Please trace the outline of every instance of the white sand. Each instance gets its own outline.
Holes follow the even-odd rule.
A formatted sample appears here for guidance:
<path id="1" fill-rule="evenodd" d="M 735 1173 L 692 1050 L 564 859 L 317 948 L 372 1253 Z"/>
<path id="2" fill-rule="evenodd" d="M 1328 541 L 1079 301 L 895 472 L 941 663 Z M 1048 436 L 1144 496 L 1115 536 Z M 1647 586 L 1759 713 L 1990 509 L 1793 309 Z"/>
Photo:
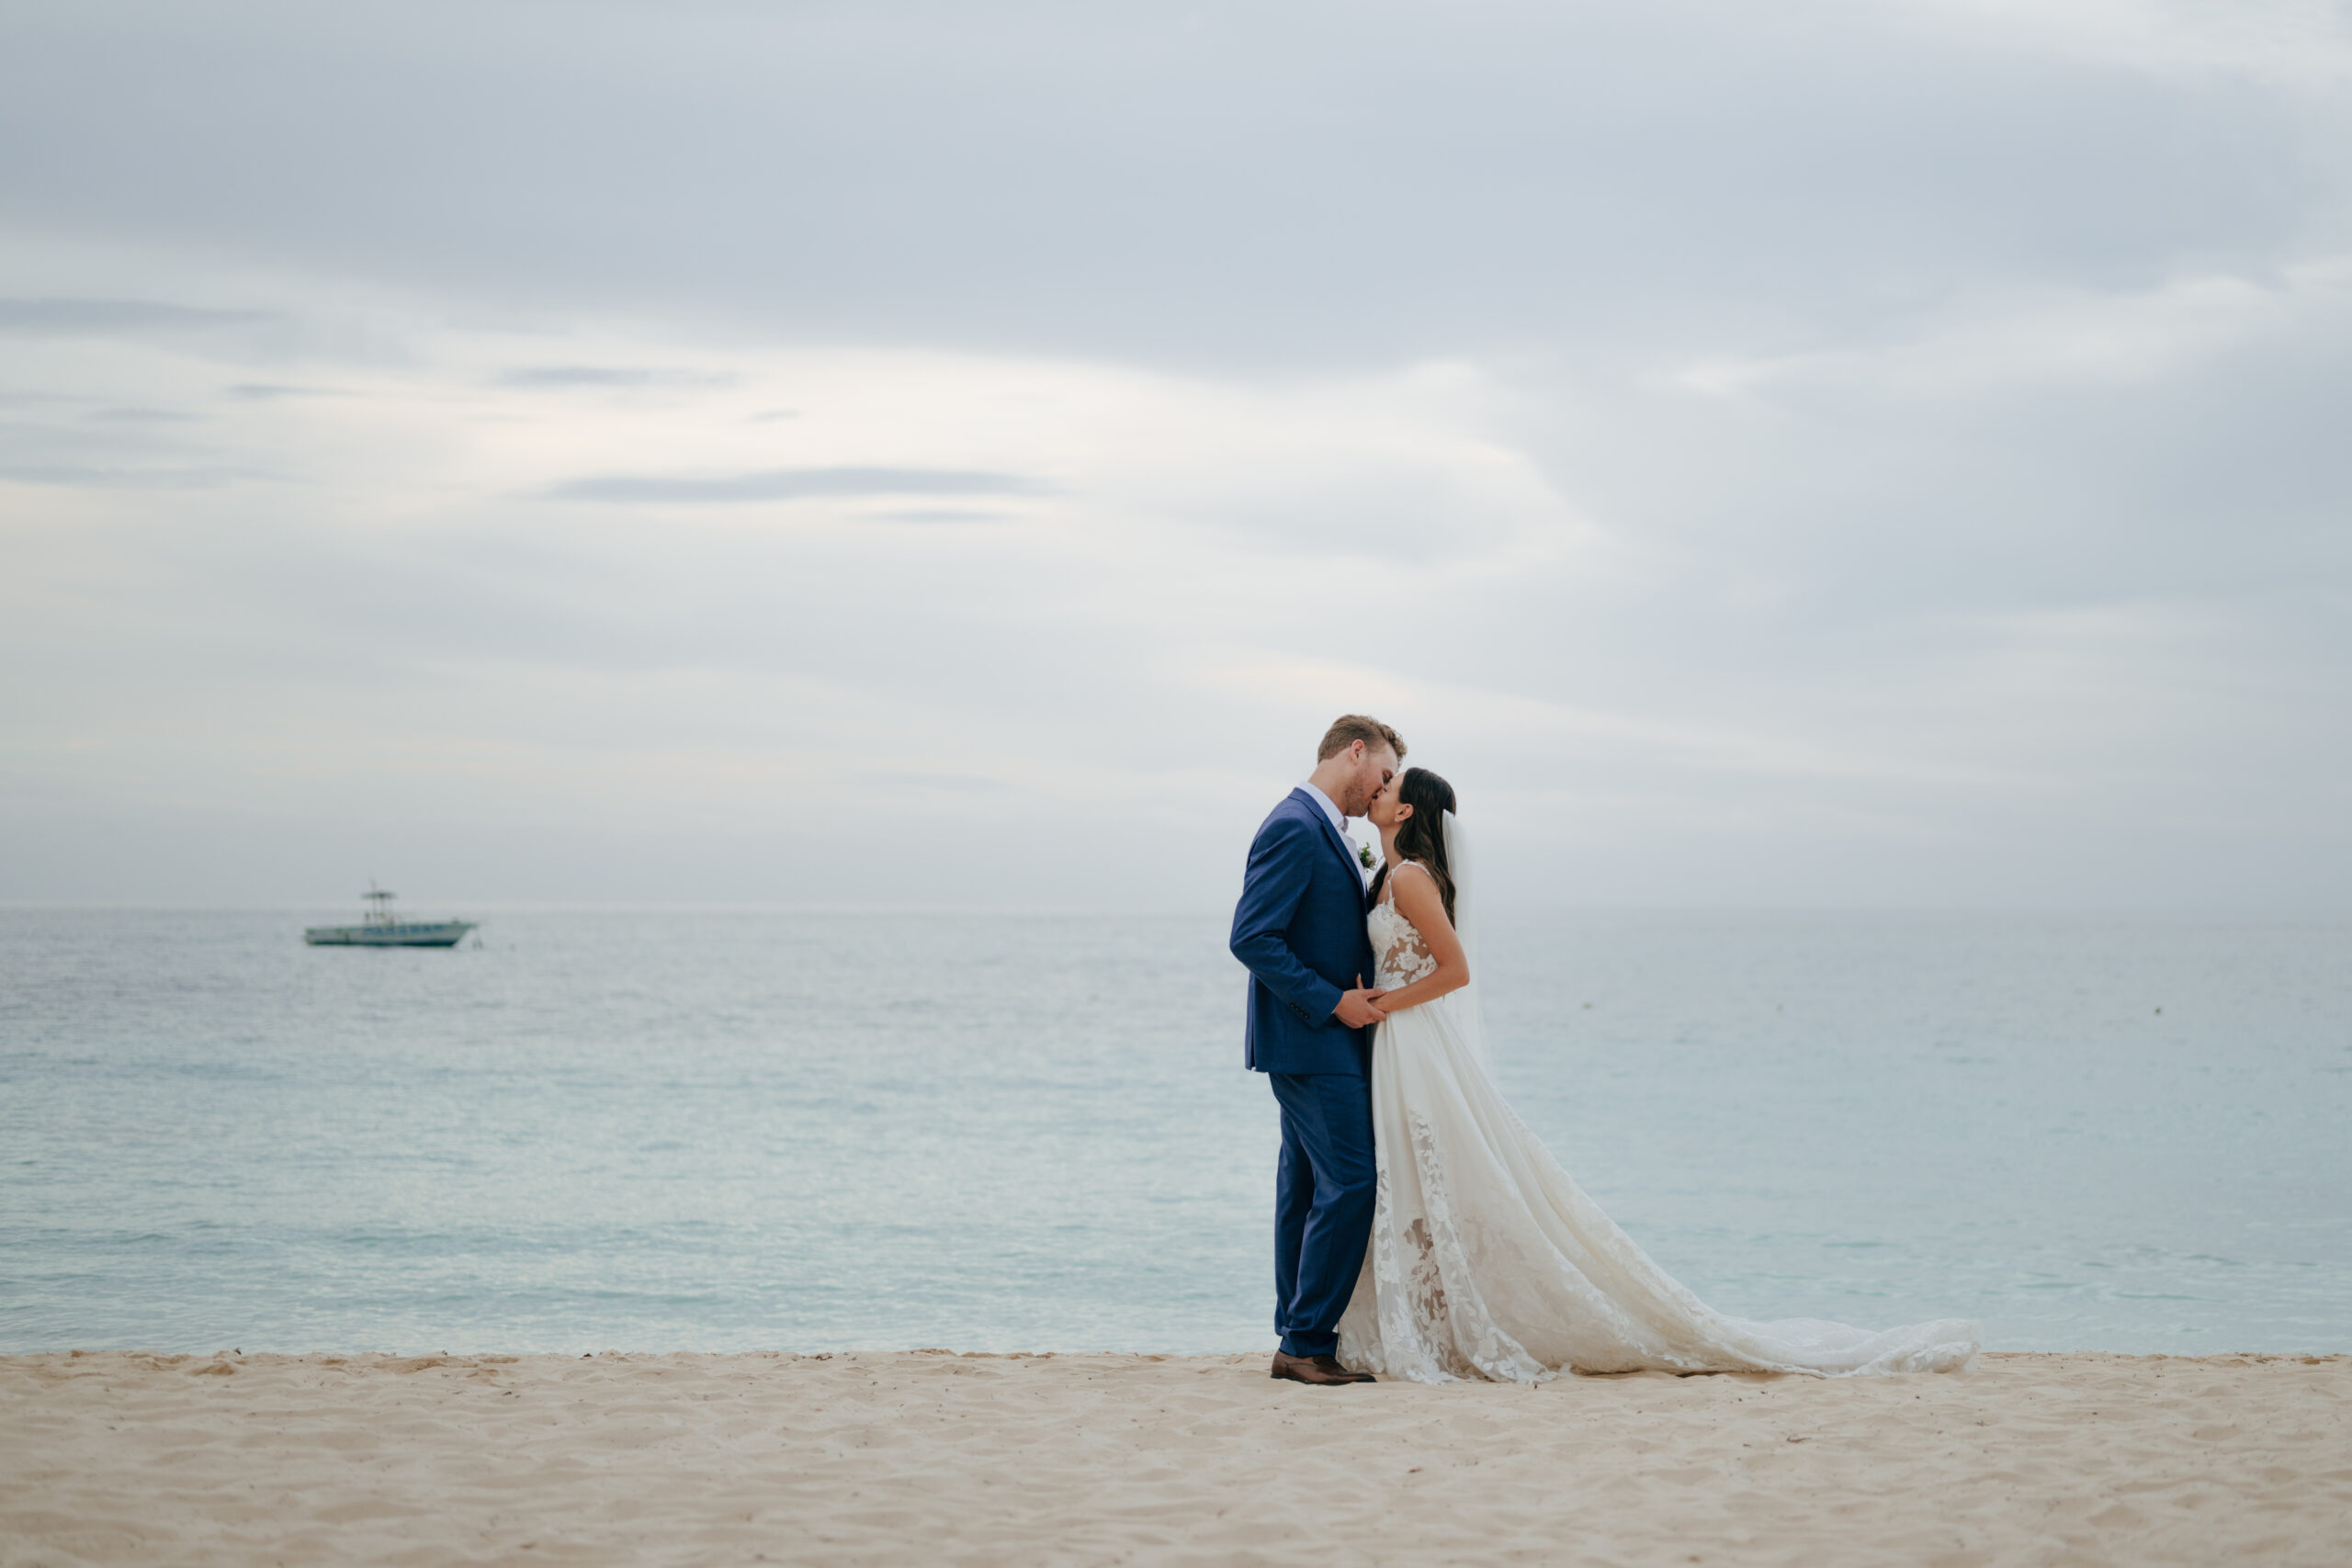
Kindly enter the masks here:
<path id="1" fill-rule="evenodd" d="M 1758 1377 L 1572 1379 L 1535 1391 L 1497 1386 L 1304 1388 L 1267 1379 L 1264 1358 L 972 1357 L 921 1353 L 831 1357 L 177 1358 L 126 1353 L 0 1358 L 0 1564 L 613 1563 L 1784 1563 L 1791 1564 L 2352 1562 L 2352 1358 L 1989 1356 L 1967 1374 L 1833 1382 Z"/>

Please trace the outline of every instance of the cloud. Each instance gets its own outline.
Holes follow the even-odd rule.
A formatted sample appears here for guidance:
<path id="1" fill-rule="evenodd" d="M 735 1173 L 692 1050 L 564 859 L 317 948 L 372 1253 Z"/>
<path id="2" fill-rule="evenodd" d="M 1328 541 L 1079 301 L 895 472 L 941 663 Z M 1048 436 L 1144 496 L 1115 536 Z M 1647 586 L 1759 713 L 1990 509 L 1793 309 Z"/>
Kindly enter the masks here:
<path id="1" fill-rule="evenodd" d="M 206 309 L 140 300 L 49 298 L 45 299 L 0 299 L 0 334 L 30 337 L 96 337 L 180 334 L 261 323 L 271 319 L 261 312 Z"/>
<path id="2" fill-rule="evenodd" d="M 249 382 L 232 385 L 224 389 L 228 396 L 248 401 L 269 401 L 286 399 L 331 397 L 339 395 L 334 389 L 290 384 Z"/>
<path id="3" fill-rule="evenodd" d="M 876 520 L 917 525 L 958 525 L 997 523 L 1009 520 L 1008 514 L 1002 513 L 953 508 L 909 508 L 874 513 Z"/>
<path id="4" fill-rule="evenodd" d="M 522 388 L 620 388 L 724 386 L 733 378 L 726 374 L 624 367 L 545 366 L 518 368 L 503 373 L 497 379 L 501 385 Z"/>
<path id="5" fill-rule="evenodd" d="M 2211 78 L 2238 76 L 2279 85 L 2330 88 L 2352 80 L 2352 16 L 2329 0 L 2233 0 L 2223 6 L 2193 0 L 1908 0 L 1920 10 L 2087 58 L 2168 75 Z"/>
<path id="6" fill-rule="evenodd" d="M 1229 896 L 1239 845 L 1335 711 L 1380 712 L 1477 805 L 1502 896 L 1521 901 L 1945 904 L 2343 913 L 2352 862 L 2352 542 L 2342 409 L 2352 404 L 2352 100 L 2340 92 L 2340 6 L 2124 0 L 1390 4 L 1125 6 L 605 4 L 571 10 L 558 38 L 533 5 L 419 0 L 395 17 L 220 0 L 121 21 L 106 6 L 15 7 L 1 21 L 0 189 L 0 897 L 92 897 L 103 863 L 155 897 L 276 897 L 388 840 L 413 871 L 488 897 L 722 897 L 1211 906 Z M 857 526 L 675 527 L 791 505 Z"/>
<path id="7" fill-rule="evenodd" d="M 1973 397 L 2007 392 L 2035 382 L 2143 383 L 2176 372 L 2191 360 L 2219 356 L 2259 343 L 2352 323 L 2352 256 L 2329 256 L 2288 264 L 2266 278 L 2210 275 L 2172 279 L 2145 289 L 1984 302 L 1911 340 L 1751 360 L 1703 363 L 1673 372 L 1671 384 L 1705 396 L 1728 397 L 1781 387 L 1847 383 L 1932 397 Z"/>
<path id="8" fill-rule="evenodd" d="M 865 775 L 861 782 L 882 787 L 922 793 L 967 794 L 977 792 L 1001 792 L 1014 787 L 1003 780 L 978 774 L 953 773 L 878 772 Z"/>
<path id="9" fill-rule="evenodd" d="M 8 163 L 7 209 L 26 231 L 232 257 L 465 299 L 492 311 L 698 321 L 797 341 L 1035 353 L 1285 374 L 1523 352 L 1614 361 L 1700 333 L 1747 355 L 1914 325 L 1916 313 L 1995 281 L 2099 288 L 2328 231 L 2306 220 L 2346 190 L 2341 98 L 2237 93 L 2119 66 L 2112 50 L 2073 40 L 2154 35 L 2173 53 L 2214 52 L 2252 26 L 2267 58 L 2311 59 L 2317 46 L 2268 18 L 2325 16 L 2319 6 L 2015 5 L 1993 9 L 1816 0 L 1764 7 L 1668 0 L 1562 6 L 1506 0 L 1454 14 L 1375 2 L 1336 38 L 1319 5 L 1207 5 L 1151 16 L 1025 0 L 899 17 L 831 0 L 782 7 L 595 6 L 571 15 L 556 48 L 528 6 L 409 6 L 392 39 L 346 13 L 223 2 L 154 18 L 130 48 L 100 11 L 51 10 L 0 53 L 0 140 L 40 152 Z"/>
<path id="10" fill-rule="evenodd" d="M 726 504 L 831 498 L 907 495 L 982 495 L 1031 496 L 1055 493 L 1052 486 L 1024 476 L 989 471 L 887 467 L 822 467 L 778 469 L 715 477 L 606 475 L 575 479 L 553 485 L 542 493 L 550 499 L 611 503 Z"/>
<path id="11" fill-rule="evenodd" d="M 149 491 L 208 490 L 270 476 L 252 470 L 210 467 L 108 467 L 33 463 L 0 465 L 0 481 L 21 485 L 74 489 Z"/>

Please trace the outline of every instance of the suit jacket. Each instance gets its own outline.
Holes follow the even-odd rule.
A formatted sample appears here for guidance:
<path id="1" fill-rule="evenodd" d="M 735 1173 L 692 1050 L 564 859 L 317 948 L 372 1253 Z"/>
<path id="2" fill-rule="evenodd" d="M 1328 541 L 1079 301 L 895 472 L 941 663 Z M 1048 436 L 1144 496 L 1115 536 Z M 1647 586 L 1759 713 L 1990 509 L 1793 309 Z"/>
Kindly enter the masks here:
<path id="1" fill-rule="evenodd" d="M 1370 979 L 1374 964 L 1366 925 L 1366 890 L 1351 847 L 1306 789 L 1295 789 L 1263 821 L 1253 840 L 1228 947 L 1250 973 L 1245 1040 L 1245 1065 L 1268 1073 L 1368 1075 L 1373 1030 L 1345 1028 L 1332 1014 L 1342 992 Z"/>

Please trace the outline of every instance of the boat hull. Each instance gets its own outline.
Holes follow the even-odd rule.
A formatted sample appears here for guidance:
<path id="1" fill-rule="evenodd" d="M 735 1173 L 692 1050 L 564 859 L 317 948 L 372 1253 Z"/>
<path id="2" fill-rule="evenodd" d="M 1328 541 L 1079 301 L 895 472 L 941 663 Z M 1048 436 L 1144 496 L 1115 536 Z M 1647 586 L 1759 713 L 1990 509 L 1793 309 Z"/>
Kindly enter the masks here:
<path id="1" fill-rule="evenodd" d="M 398 922 L 363 925 L 307 928 L 304 932 L 305 944 L 382 947 L 417 947 L 447 948 L 456 946 L 479 923 L 470 921 L 455 920 L 433 922 Z"/>

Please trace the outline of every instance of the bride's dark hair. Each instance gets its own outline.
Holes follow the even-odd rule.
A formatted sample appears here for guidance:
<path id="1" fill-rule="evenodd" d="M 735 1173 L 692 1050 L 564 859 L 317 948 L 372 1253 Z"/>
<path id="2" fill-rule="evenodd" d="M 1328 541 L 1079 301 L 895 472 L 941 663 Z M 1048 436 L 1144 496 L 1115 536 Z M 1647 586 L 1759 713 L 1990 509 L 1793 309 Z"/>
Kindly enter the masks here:
<path id="1" fill-rule="evenodd" d="M 1397 829 L 1396 848 L 1402 857 L 1421 862 L 1431 873 L 1437 884 L 1449 923 L 1455 919 L 1455 888 L 1446 856 L 1442 824 L 1443 813 L 1455 809 L 1456 797 L 1452 784 L 1430 770 L 1415 767 L 1406 769 L 1397 781 L 1397 801 L 1413 807 L 1413 814 Z M 1372 884 L 1372 897 L 1377 901 L 1390 868 L 1385 863 Z"/>

